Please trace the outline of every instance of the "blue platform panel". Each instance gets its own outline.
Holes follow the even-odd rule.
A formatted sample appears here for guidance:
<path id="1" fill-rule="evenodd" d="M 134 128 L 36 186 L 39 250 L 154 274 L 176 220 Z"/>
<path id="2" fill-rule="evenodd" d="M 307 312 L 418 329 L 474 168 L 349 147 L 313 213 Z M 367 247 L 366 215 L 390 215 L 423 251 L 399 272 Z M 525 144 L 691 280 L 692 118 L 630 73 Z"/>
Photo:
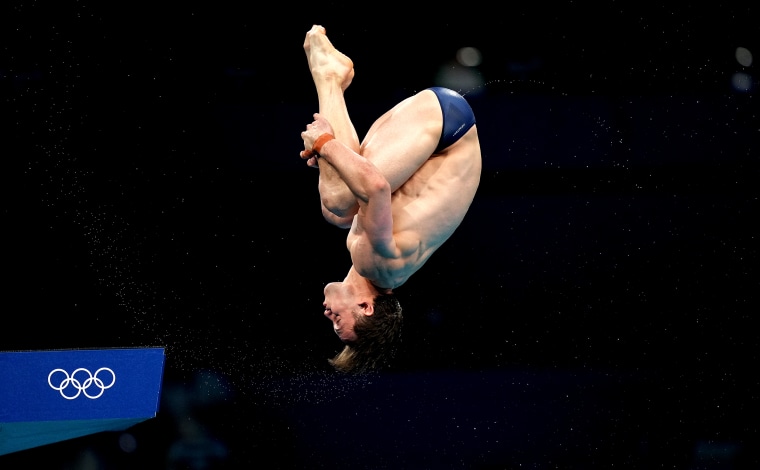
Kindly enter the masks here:
<path id="1" fill-rule="evenodd" d="M 0 352 L 0 455 L 104 431 L 119 431 L 156 416 L 160 398 L 165 355 L 163 348 L 116 348 L 106 349 L 27 351 Z"/>

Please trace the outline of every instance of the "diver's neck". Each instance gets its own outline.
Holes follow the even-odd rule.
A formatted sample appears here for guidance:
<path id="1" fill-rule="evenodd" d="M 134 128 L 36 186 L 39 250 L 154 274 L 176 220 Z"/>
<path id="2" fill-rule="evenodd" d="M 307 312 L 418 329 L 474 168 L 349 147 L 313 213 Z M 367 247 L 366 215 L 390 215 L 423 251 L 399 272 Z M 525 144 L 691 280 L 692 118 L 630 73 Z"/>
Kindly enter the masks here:
<path id="1" fill-rule="evenodd" d="M 344 282 L 352 285 L 354 289 L 372 294 L 374 296 L 380 294 L 386 295 L 388 294 L 392 294 L 392 289 L 378 286 L 372 283 L 368 278 L 361 276 L 352 265 L 344 281 Z"/>

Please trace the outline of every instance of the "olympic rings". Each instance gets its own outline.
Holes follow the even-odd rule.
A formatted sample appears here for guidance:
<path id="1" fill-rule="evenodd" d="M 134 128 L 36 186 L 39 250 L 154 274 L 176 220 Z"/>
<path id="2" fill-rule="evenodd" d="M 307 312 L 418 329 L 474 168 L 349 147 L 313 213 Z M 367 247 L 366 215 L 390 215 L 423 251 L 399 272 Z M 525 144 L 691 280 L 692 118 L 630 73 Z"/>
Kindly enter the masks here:
<path id="1" fill-rule="evenodd" d="M 60 392 L 61 396 L 68 400 L 73 400 L 83 393 L 88 399 L 96 399 L 100 397 L 106 389 L 111 388 L 114 384 L 116 379 L 115 374 L 110 368 L 102 367 L 93 374 L 87 369 L 83 368 L 78 368 L 70 375 L 63 369 L 55 369 L 50 372 L 48 378 L 48 383 L 51 388 Z M 106 371 L 111 374 L 112 378 L 109 384 L 105 385 L 103 381 L 97 376 L 101 373 Z M 65 376 L 58 386 L 53 385 L 52 378 L 55 373 L 63 373 Z M 88 389 L 93 385 L 101 390 L 95 395 L 88 394 Z M 72 395 L 68 395 L 64 392 L 71 386 L 77 391 Z M 75 378 L 79 372 L 86 373 L 87 378 L 82 381 L 82 373 L 79 378 Z"/>

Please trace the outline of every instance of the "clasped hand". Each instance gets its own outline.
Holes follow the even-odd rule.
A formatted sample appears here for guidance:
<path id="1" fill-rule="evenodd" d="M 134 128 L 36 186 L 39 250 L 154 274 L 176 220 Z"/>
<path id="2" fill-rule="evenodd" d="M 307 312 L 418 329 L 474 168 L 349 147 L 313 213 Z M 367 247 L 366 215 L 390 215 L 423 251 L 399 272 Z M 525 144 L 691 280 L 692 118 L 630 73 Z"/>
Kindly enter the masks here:
<path id="1" fill-rule="evenodd" d="M 301 133 L 301 136 L 304 143 L 304 150 L 300 152 L 301 158 L 306 160 L 309 167 L 318 167 L 317 156 L 312 149 L 315 142 L 321 135 L 326 133 L 333 134 L 332 127 L 328 121 L 318 113 L 313 113 L 314 121 L 306 126 L 306 130 Z"/>

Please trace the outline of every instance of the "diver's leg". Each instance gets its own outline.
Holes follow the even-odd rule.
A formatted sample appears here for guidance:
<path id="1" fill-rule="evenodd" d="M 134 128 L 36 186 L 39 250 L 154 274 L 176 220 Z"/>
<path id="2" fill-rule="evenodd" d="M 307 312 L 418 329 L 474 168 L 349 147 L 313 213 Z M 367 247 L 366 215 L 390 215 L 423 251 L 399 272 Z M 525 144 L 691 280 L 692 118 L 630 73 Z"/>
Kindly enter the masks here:
<path id="1" fill-rule="evenodd" d="M 303 45 L 317 92 L 319 108 L 319 113 L 330 122 L 336 139 L 357 153 L 360 149 L 359 139 L 349 116 L 344 96 L 344 92 L 354 77 L 353 61 L 334 47 L 326 35 L 325 29 L 321 26 L 315 25 L 307 33 Z M 311 159 L 308 163 L 312 166 L 318 166 L 320 172 L 318 185 L 323 213 L 328 221 L 338 226 L 350 226 L 350 222 L 359 207 L 354 196 L 332 166 L 322 160 Z"/>

